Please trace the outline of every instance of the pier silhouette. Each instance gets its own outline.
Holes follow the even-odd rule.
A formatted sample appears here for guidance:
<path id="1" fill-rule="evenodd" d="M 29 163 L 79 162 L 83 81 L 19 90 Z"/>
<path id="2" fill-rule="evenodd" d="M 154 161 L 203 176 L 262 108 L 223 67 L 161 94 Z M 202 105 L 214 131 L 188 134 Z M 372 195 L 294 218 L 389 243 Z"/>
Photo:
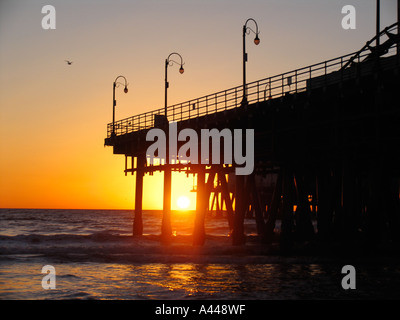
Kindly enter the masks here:
<path id="1" fill-rule="evenodd" d="M 383 241 L 400 241 L 400 90 L 399 69 L 400 59 L 398 22 L 383 29 L 356 52 L 246 84 L 246 97 L 242 86 L 236 87 L 113 122 L 108 124 L 105 145 L 113 147 L 113 153 L 125 155 L 125 174 L 136 174 L 135 214 L 133 225 L 133 236 L 140 236 L 143 232 L 142 212 L 143 176 L 158 171 L 166 173 L 180 171 L 197 177 L 197 191 L 193 244 L 202 245 L 205 241 L 205 218 L 210 209 L 210 201 L 216 202 L 220 216 L 223 208 L 230 228 L 233 245 L 243 245 L 246 241 L 244 222 L 246 218 L 254 218 L 260 242 L 267 244 L 277 241 L 282 251 L 289 251 L 298 242 L 305 242 L 317 239 L 323 242 L 361 243 L 368 247 Z M 146 141 L 146 132 L 155 127 L 167 131 L 169 122 L 177 122 L 178 131 L 188 127 L 200 134 L 201 129 L 254 129 L 254 172 L 246 176 L 235 176 L 235 165 L 189 163 L 181 160 L 175 154 L 173 163 L 148 164 L 146 150 L 152 142 Z M 164 202 L 161 241 L 169 242 L 171 237 L 170 199 Z M 170 197 L 167 182 L 164 186 L 164 199 Z M 280 233 L 276 235 L 275 228 L 278 219 L 281 223 Z"/>

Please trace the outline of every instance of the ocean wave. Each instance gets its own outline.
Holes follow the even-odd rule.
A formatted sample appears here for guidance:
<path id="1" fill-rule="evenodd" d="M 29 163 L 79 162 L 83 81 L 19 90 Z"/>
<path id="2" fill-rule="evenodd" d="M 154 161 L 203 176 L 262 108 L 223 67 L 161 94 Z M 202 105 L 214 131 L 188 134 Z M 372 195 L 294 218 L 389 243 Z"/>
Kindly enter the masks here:
<path id="1" fill-rule="evenodd" d="M 122 235 L 106 231 L 101 231 L 88 234 L 45 234 L 47 235 L 39 234 L 21 234 L 12 236 L 6 235 L 0 235 L 0 241 L 12 241 L 16 242 L 37 243 L 44 242 L 77 241 L 85 241 L 89 240 L 98 241 L 107 241 L 120 240 L 129 237 L 129 236 Z"/>
<path id="2" fill-rule="evenodd" d="M 268 247 L 254 243 L 244 246 L 232 246 L 230 237 L 224 236 L 214 236 L 210 235 L 206 237 L 206 242 L 204 246 L 192 246 L 192 236 L 175 236 L 170 244 L 162 244 L 158 235 L 146 235 L 139 237 L 135 237 L 104 232 L 97 232 L 89 235 L 71 235 L 67 234 L 49 235 L 34 235 L 0 236 L 0 259 L 5 259 L 11 255 L 29 255 L 34 259 L 40 257 L 40 259 L 47 258 L 52 260 L 69 262 L 74 261 L 85 261 L 129 263 L 144 263 L 193 262 L 218 261 L 222 263 L 232 262 L 232 257 L 240 263 L 244 260 L 256 262 L 261 260 L 268 255 Z"/>
<path id="3" fill-rule="evenodd" d="M 73 292 L 64 294 L 59 296 L 58 299 L 62 299 L 71 300 L 69 299 L 76 300 L 93 300 L 97 298 L 91 295 L 91 294 L 84 291 L 79 291 L 77 292 Z"/>
<path id="4" fill-rule="evenodd" d="M 74 274 L 62 274 L 57 276 L 59 277 L 57 278 L 62 279 L 81 279 L 81 277 Z"/>

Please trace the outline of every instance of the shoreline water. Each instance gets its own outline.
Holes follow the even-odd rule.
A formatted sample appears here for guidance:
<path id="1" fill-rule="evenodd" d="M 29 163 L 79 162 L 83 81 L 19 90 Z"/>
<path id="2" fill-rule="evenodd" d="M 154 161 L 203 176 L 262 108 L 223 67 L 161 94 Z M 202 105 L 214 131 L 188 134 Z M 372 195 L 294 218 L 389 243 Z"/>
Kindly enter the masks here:
<path id="1" fill-rule="evenodd" d="M 395 245 L 367 250 L 338 243 L 303 242 L 296 245 L 290 254 L 281 254 L 277 241 L 266 247 L 253 232 L 251 221 L 247 223 L 250 231 L 245 246 L 233 246 L 228 235 L 227 221 L 219 219 L 208 220 L 206 226 L 206 240 L 204 246 L 192 246 L 192 216 L 175 216 L 173 223 L 176 234 L 168 245 L 160 242 L 160 217 L 158 213 L 147 212 L 144 217 L 146 223 L 145 236 L 131 237 L 132 212 L 127 211 L 83 210 L 0 210 L 0 299 L 209 299 L 369 299 L 380 298 L 399 299 L 400 271 L 399 249 Z M 342 266 L 354 265 L 357 271 L 357 290 L 350 292 L 341 288 Z M 57 272 L 57 290 L 44 290 L 41 286 L 42 275 L 41 268 L 45 265 L 53 265 Z"/>

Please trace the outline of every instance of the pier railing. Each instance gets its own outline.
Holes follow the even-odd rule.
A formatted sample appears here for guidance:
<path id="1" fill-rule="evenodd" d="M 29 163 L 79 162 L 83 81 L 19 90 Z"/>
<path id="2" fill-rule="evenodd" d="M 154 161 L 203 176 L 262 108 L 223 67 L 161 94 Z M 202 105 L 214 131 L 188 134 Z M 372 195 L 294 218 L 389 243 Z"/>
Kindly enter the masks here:
<path id="1" fill-rule="evenodd" d="M 375 53 L 369 45 L 377 37 L 373 37 L 360 51 L 298 69 L 252 82 L 247 84 L 247 104 L 251 104 L 281 97 L 292 94 L 298 93 L 337 83 L 370 73 L 374 66 L 374 60 L 369 58 Z M 243 106 L 243 85 L 173 105 L 167 108 L 167 115 L 168 121 L 182 121 L 199 117 Z M 114 130 L 116 136 L 127 134 L 137 131 L 154 127 L 154 120 L 156 115 L 164 115 L 164 108 L 160 108 L 155 110 L 133 116 L 108 124 L 107 129 L 107 137 L 110 138 Z M 396 49 L 396 41 L 385 48 L 385 53 L 379 56 L 392 56 Z M 386 35 L 396 27 L 396 23 L 382 30 L 380 36 Z M 381 59 L 381 67 L 385 67 L 385 60 Z"/>

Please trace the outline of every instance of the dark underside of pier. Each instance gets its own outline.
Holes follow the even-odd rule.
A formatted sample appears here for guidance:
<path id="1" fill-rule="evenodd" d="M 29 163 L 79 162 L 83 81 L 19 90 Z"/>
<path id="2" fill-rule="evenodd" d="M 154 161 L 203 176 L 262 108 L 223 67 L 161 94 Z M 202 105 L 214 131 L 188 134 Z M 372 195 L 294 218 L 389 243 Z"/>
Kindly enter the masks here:
<path id="1" fill-rule="evenodd" d="M 235 166 L 178 163 L 150 166 L 146 160 L 146 150 L 154 142 L 145 140 L 150 127 L 117 135 L 109 135 L 104 144 L 112 146 L 114 153 L 132 157 L 132 167 L 125 166 L 125 171 L 136 175 L 135 215 L 133 230 L 134 235 L 142 235 L 142 209 L 143 175 L 157 171 L 164 171 L 164 210 L 161 237 L 162 241 L 171 241 L 170 201 L 171 171 L 183 171 L 197 176 L 197 194 L 195 224 L 193 235 L 193 244 L 202 245 L 206 239 L 204 224 L 209 208 L 211 194 L 217 192 L 225 204 L 227 220 L 232 231 L 232 244 L 243 245 L 246 241 L 243 219 L 255 219 L 259 242 L 267 245 L 277 241 L 283 251 L 288 251 L 297 243 L 304 243 L 316 240 L 320 243 L 360 244 L 364 247 L 371 247 L 377 243 L 400 242 L 400 105 L 399 54 L 388 57 L 383 57 L 348 67 L 344 75 L 343 70 L 308 79 L 305 87 L 301 90 L 294 90 L 272 97 L 240 104 L 236 107 L 185 119 L 177 122 L 178 131 L 189 127 L 200 135 L 200 129 L 254 129 L 254 172 L 247 176 L 234 175 Z M 282 221 L 279 236 L 274 232 L 276 220 Z M 167 130 L 166 124 L 159 124 L 159 128 Z M 315 228 L 311 221 L 316 221 Z"/>

